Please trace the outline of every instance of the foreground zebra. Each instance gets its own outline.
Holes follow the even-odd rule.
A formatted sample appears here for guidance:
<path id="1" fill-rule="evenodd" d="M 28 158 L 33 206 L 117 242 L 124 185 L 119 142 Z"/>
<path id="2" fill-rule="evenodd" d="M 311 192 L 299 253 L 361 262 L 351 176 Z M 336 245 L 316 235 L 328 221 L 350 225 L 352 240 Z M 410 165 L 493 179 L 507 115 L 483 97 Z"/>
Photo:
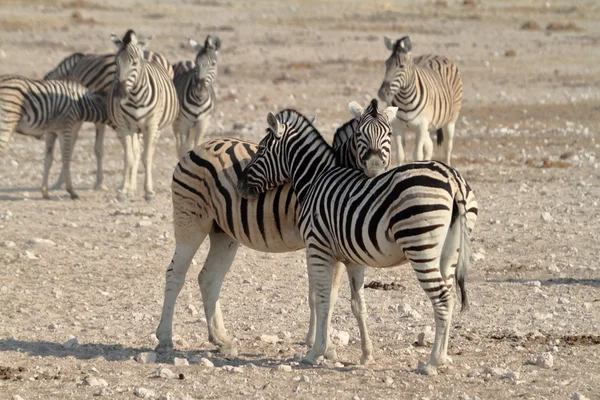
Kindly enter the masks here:
<path id="1" fill-rule="evenodd" d="M 118 196 L 118 200 L 124 200 L 130 195 L 135 194 L 137 183 L 137 173 L 140 157 L 139 141 L 138 134 L 143 135 L 144 139 L 143 161 L 145 168 L 145 200 L 151 200 L 155 197 L 152 179 L 152 162 L 156 142 L 162 129 L 174 121 L 179 111 L 177 96 L 169 71 L 158 62 L 146 60 L 143 53 L 144 42 L 139 41 L 133 30 L 128 30 L 122 40 L 113 34 L 111 38 L 119 50 L 115 55 L 116 71 L 116 80 L 108 93 L 108 115 L 114 125 L 124 149 L 124 160 L 123 183 Z"/>
<path id="2" fill-rule="evenodd" d="M 210 141 L 197 147 L 182 158 L 175 169 L 172 182 L 173 219 L 176 249 L 166 272 L 166 282 L 161 320 L 156 332 L 159 342 L 157 351 L 172 349 L 172 328 L 175 303 L 194 255 L 206 237 L 210 235 L 210 249 L 202 270 L 198 276 L 208 328 L 209 341 L 219 347 L 220 352 L 235 354 L 236 350 L 224 327 L 219 300 L 221 285 L 232 263 L 240 243 L 259 252 L 291 252 L 305 247 L 297 227 L 299 210 L 295 195 L 290 184 L 277 187 L 254 200 L 242 199 L 236 188 L 243 169 L 257 150 L 256 144 L 236 139 L 224 138 Z M 348 167 L 357 168 L 357 160 L 366 160 L 358 164 L 371 166 L 376 163 L 370 159 L 383 157 L 381 164 L 385 169 L 389 164 L 391 129 L 388 118 L 394 118 L 395 108 L 390 108 L 373 116 L 373 109 L 368 106 L 368 117 L 361 121 L 353 119 L 338 129 L 334 138 L 341 162 Z M 357 317 L 361 317 L 356 307 L 364 307 L 362 300 L 362 286 L 355 285 L 352 297 Z M 306 341 L 310 346 L 314 341 L 316 316 L 312 313 Z M 335 270 L 334 295 L 340 283 L 342 268 L 338 263 Z M 347 271 L 350 277 L 362 274 L 362 267 L 350 266 Z M 363 340 L 369 344 L 364 320 L 360 324 L 365 327 Z M 369 142 L 382 147 L 369 148 Z M 354 104 L 353 109 L 360 110 L 360 105 Z M 330 351 L 331 358 L 336 356 Z"/>
<path id="3" fill-rule="evenodd" d="M 214 116 L 216 99 L 213 86 L 217 73 L 218 52 L 221 45 L 219 37 L 215 37 L 208 35 L 203 46 L 190 39 L 189 43 L 197 52 L 195 62 L 188 61 L 180 62 L 174 66 L 175 73 L 174 82 L 180 106 L 180 111 L 173 125 L 179 159 L 200 143 L 209 125 L 210 119 Z M 193 129 L 193 134 L 189 133 Z"/>
<path id="4" fill-rule="evenodd" d="M 51 71 L 43 78 L 46 80 L 54 79 L 67 80 L 73 80 L 87 87 L 90 91 L 100 93 L 106 95 L 114 82 L 116 70 L 115 58 L 115 54 L 102 54 L 104 55 L 91 54 L 73 53 L 64 59 Z M 94 150 L 97 161 L 96 181 L 94 189 L 99 190 L 105 190 L 107 189 L 103 182 L 104 177 L 103 172 L 103 161 L 104 151 L 103 146 L 106 123 L 95 123 L 96 133 Z M 154 61 L 164 66 L 169 72 L 171 77 L 173 77 L 173 70 L 167 59 L 160 54 L 147 51 L 144 51 L 144 59 Z M 53 188 L 59 188 L 64 182 L 64 171 L 61 171 L 60 177 Z M 145 47 L 146 41 L 140 41 L 140 45 Z"/>
<path id="5" fill-rule="evenodd" d="M 276 116 L 269 112 L 267 136 L 259 143 L 259 150 L 243 170 L 238 186 L 243 197 L 251 199 L 283 182 L 291 182 L 300 204 L 298 223 L 301 235 L 306 245 L 310 285 L 316 289 L 316 341 L 303 361 L 314 364 L 319 356 L 324 355 L 329 345 L 330 301 L 333 265 L 342 261 L 347 267 L 359 265 L 388 268 L 409 261 L 415 271 L 420 284 L 432 302 L 436 324 L 435 340 L 429 363 L 422 366 L 423 373 L 435 373 L 435 367 L 445 364 L 454 300 L 451 290 L 455 280 L 460 290 L 463 310 L 468 307 L 465 283 L 469 258 L 469 236 L 475 220 L 477 210 L 472 191 L 456 170 L 439 162 L 421 162 L 398 167 L 369 180 L 358 171 L 337 166 L 334 151 L 305 117 L 293 110 L 283 110 Z M 357 291 L 363 284 L 362 279 L 353 283 Z M 369 350 L 363 347 L 363 360 Z"/>
<path id="6" fill-rule="evenodd" d="M 433 143 L 429 135 L 429 130 L 436 130 L 438 145 L 444 144 L 445 162 L 450 165 L 455 125 L 461 109 L 463 90 L 462 79 L 457 67 L 453 62 L 442 56 L 427 55 L 413 58 L 411 41 L 408 35 L 394 42 L 385 35 L 384 40 L 386 46 L 392 53 L 386 62 L 386 74 L 378 93 L 379 98 L 391 105 L 398 107 L 397 120 L 393 124 L 397 147 L 397 161 L 400 166 L 404 161 L 404 130 L 407 126 L 417 130 L 414 160 L 431 160 L 433 151 Z"/>
<path id="7" fill-rule="evenodd" d="M 72 184 L 70 169 L 70 164 L 72 153 L 80 127 L 83 122 L 106 123 L 107 119 L 105 97 L 89 91 L 83 86 L 75 82 L 66 82 L 53 80 L 43 81 L 32 80 L 14 75 L 0 76 L 0 154 L 4 151 L 13 132 L 39 137 L 46 134 L 46 142 L 43 181 L 41 190 L 44 198 L 48 198 L 48 178 L 53 159 L 54 147 L 57 136 L 60 140 L 62 155 L 62 169 L 66 183 L 66 189 L 72 199 L 78 198 Z"/>

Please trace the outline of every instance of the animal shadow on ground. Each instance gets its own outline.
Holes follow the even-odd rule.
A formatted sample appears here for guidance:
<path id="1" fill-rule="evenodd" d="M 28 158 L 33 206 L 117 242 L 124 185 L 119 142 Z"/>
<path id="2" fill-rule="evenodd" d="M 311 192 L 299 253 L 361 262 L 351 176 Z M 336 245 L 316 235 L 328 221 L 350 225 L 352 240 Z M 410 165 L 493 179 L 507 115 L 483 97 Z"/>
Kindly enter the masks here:
<path id="1" fill-rule="evenodd" d="M 583 285 L 600 288 L 600 278 L 579 279 L 573 278 L 552 278 L 545 280 L 539 280 L 542 286 L 565 285 Z M 523 279 L 510 278 L 506 279 L 491 279 L 487 282 L 494 283 L 520 283 L 522 284 L 536 280 L 534 278 L 530 279 Z"/>
<path id="2" fill-rule="evenodd" d="M 28 201 L 48 201 L 48 199 L 44 199 L 41 194 L 41 184 L 37 187 L 27 187 L 5 188 L 0 188 L 0 201 L 24 201 L 25 198 Z M 51 195 L 50 200 L 71 200 L 67 193 L 63 189 L 55 190 L 50 189 L 49 194 Z M 92 187 L 78 187 L 74 185 L 73 188 L 78 191 L 91 191 Z M 24 192 L 32 192 L 36 194 L 30 197 L 26 197 L 21 194 Z"/>

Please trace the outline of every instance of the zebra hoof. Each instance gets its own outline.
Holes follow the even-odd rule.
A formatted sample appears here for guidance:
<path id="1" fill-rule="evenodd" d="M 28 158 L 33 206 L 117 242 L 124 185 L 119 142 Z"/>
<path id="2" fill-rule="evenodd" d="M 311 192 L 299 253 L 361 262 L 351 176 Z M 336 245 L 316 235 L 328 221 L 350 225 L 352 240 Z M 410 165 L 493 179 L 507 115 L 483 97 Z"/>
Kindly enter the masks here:
<path id="1" fill-rule="evenodd" d="M 150 192 L 145 194 L 145 200 L 147 201 L 151 201 L 155 199 L 155 197 L 156 197 L 154 192 Z"/>
<path id="2" fill-rule="evenodd" d="M 218 348 L 218 353 L 225 356 L 232 356 L 234 357 L 238 355 L 238 352 L 237 347 L 231 344 L 220 346 Z"/>
<path id="3" fill-rule="evenodd" d="M 319 356 L 317 357 L 313 350 L 311 350 L 302 358 L 301 363 L 311 365 L 318 365 L 322 363 L 324 359 L 324 357 L 323 356 Z"/>
<path id="4" fill-rule="evenodd" d="M 423 375 L 432 376 L 438 375 L 438 372 L 437 367 L 434 366 L 429 363 L 424 363 L 420 361 L 417 368 L 416 373 Z"/>
<path id="5" fill-rule="evenodd" d="M 71 199 L 74 200 L 79 199 L 79 195 L 77 193 L 73 192 L 69 192 Z"/>
<path id="6" fill-rule="evenodd" d="M 370 365 L 375 363 L 375 361 L 372 355 L 367 355 L 369 356 L 362 356 L 360 362 L 361 365 Z"/>
<path id="7" fill-rule="evenodd" d="M 42 188 L 41 191 L 42 195 L 44 199 L 48 199 L 50 198 L 48 193 L 48 189 L 46 188 Z"/>
<path id="8" fill-rule="evenodd" d="M 159 342 L 159 343 L 155 348 L 155 352 L 160 353 L 168 353 L 172 351 L 173 351 L 173 345 L 172 341 L 167 341 L 163 343 Z"/>
<path id="9" fill-rule="evenodd" d="M 336 361 L 338 360 L 337 350 L 335 346 L 331 345 L 327 348 L 327 349 L 325 353 L 324 358 L 329 360 Z"/>

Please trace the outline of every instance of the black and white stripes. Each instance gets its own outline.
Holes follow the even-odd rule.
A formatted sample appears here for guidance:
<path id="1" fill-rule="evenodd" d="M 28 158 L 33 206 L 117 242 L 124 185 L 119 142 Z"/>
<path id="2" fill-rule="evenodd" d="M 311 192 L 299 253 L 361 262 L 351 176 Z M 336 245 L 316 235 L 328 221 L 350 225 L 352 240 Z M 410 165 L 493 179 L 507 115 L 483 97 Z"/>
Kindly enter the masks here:
<path id="1" fill-rule="evenodd" d="M 408 36 L 394 42 L 385 35 L 384 40 L 387 48 L 393 52 L 386 62 L 386 74 L 378 94 L 381 100 L 398 107 L 397 120 L 394 124 L 397 146 L 397 158 L 399 165 L 404 162 L 403 132 L 407 125 L 417 130 L 417 137 L 414 157 L 414 161 L 431 159 L 433 151 L 433 144 L 428 132 L 436 129 L 438 145 L 444 144 L 445 162 L 449 165 L 451 155 L 455 125 L 461 109 L 463 90 L 462 79 L 457 67 L 453 62 L 442 56 L 429 55 L 413 58 L 411 41 Z"/>
<path id="2" fill-rule="evenodd" d="M 238 186 L 243 196 L 251 198 L 284 182 L 291 182 L 300 202 L 299 230 L 306 245 L 310 285 L 316 289 L 316 306 L 317 324 L 315 345 L 305 358 L 307 362 L 313 362 L 327 351 L 332 273 L 332 266 L 339 260 L 347 265 L 363 265 L 377 267 L 393 267 L 405 261 L 410 262 L 423 289 L 429 297 L 434 309 L 436 324 L 435 342 L 429 363 L 424 367 L 425 372 L 445 362 L 454 300 L 451 292 L 455 279 L 461 291 L 463 308 L 469 305 L 464 287 L 468 261 L 469 215 L 476 216 L 477 206 L 469 187 L 453 168 L 438 162 L 420 162 L 396 168 L 374 178 L 367 179 L 357 171 L 337 166 L 334 152 L 304 116 L 292 110 L 284 110 L 276 116 L 269 114 L 267 136 L 259 143 L 259 150 L 244 170 Z M 363 363 L 372 360 L 372 347 L 363 343 Z M 361 293 L 357 291 L 356 314 L 364 314 L 365 310 Z M 362 287 L 363 281 L 359 278 L 354 284 Z"/>

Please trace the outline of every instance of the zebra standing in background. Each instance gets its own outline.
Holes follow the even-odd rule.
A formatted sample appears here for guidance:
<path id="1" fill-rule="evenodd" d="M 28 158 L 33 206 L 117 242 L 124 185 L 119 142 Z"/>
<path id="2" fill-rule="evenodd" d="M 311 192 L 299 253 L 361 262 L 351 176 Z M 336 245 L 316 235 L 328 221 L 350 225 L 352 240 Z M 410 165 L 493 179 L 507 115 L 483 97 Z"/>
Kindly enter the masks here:
<path id="1" fill-rule="evenodd" d="M 256 144 L 237 139 L 221 138 L 198 146 L 181 158 L 173 174 L 172 189 L 174 235 L 176 243 L 175 251 L 167 270 L 162 315 L 156 334 L 159 341 L 157 352 L 172 349 L 172 331 L 174 307 L 194 255 L 207 236 L 210 236 L 210 246 L 207 258 L 198 277 L 208 329 L 209 341 L 219 347 L 220 352 L 233 354 L 237 352 L 224 326 L 219 299 L 222 283 L 234 259 L 240 244 L 258 251 L 274 253 L 295 251 L 304 247 L 297 225 L 299 210 L 295 195 L 290 184 L 280 186 L 254 200 L 243 199 L 236 188 L 243 169 L 257 150 Z M 369 174 L 363 165 L 371 165 L 366 153 L 358 153 L 353 135 L 374 138 L 368 142 L 382 144 L 384 148 L 366 149 L 361 144 L 360 149 L 371 150 L 371 157 L 378 157 L 378 152 L 384 156 L 383 165 L 389 165 L 391 128 L 389 120 L 394 118 L 396 109 L 391 107 L 373 117 L 371 105 L 367 108 L 369 116 L 364 121 L 353 119 L 337 130 L 334 139 L 336 154 L 341 156 L 349 152 L 352 157 L 340 157 L 340 164 Z M 362 286 L 358 285 L 352 286 L 352 304 L 357 318 L 363 317 L 358 311 L 363 307 Z M 363 348 L 372 349 L 364 320 L 359 320 Z M 306 340 L 307 344 L 312 345 L 315 339 L 315 314 L 311 311 L 310 324 Z M 339 263 L 335 269 L 333 283 L 333 295 L 337 295 L 343 269 Z M 351 265 L 346 269 L 349 277 L 362 274 L 362 267 Z M 328 358 L 336 358 L 333 349 L 328 349 Z M 364 352 L 365 363 L 371 356 L 370 350 Z M 367 159 L 366 163 L 356 163 L 360 159 Z M 387 126 L 385 130 L 380 129 L 382 125 Z"/>
<path id="2" fill-rule="evenodd" d="M 48 198 L 48 181 L 49 171 L 53 162 L 54 147 L 57 136 L 60 140 L 62 155 L 62 167 L 66 184 L 66 188 L 72 199 L 78 198 L 72 184 L 70 169 L 70 164 L 72 153 L 80 127 L 83 122 L 106 123 L 107 119 L 105 96 L 91 92 L 84 86 L 72 81 L 44 80 L 40 81 L 32 80 L 14 75 L 0 76 L 0 154 L 4 151 L 13 132 L 39 137 L 46 134 L 46 142 L 43 180 L 41 192 L 44 198 Z"/>
<path id="3" fill-rule="evenodd" d="M 404 129 L 408 126 L 417 130 L 416 145 L 414 152 L 414 161 L 431 160 L 433 151 L 433 143 L 429 135 L 429 130 L 437 130 L 437 145 L 443 144 L 445 155 L 445 162 L 450 165 L 455 124 L 461 110 L 463 90 L 462 79 L 457 67 L 453 62 L 442 56 L 427 55 L 414 58 L 411 53 L 412 47 L 410 38 L 406 36 L 394 42 L 385 35 L 384 40 L 386 46 L 392 53 L 386 62 L 386 74 L 378 93 L 380 99 L 398 108 L 397 119 L 393 124 L 397 148 L 397 161 L 400 166 L 404 161 Z"/>
<path id="4" fill-rule="evenodd" d="M 216 96 L 212 85 L 217 75 L 218 52 L 221 46 L 220 38 L 208 35 L 203 46 L 190 38 L 189 43 L 197 52 L 195 63 L 188 61 L 180 62 L 174 66 L 175 73 L 174 82 L 180 106 L 180 111 L 173 125 L 177 149 L 179 158 L 199 144 L 207 130 L 210 120 L 214 116 Z M 192 129 L 194 134 L 189 134 Z"/>
<path id="5" fill-rule="evenodd" d="M 90 91 L 104 94 L 105 97 L 113 83 L 116 70 L 115 59 L 115 54 L 102 54 L 104 55 L 91 54 L 73 53 L 61 61 L 56 68 L 49 72 L 44 78 L 46 80 L 52 79 L 71 80 L 78 82 L 87 87 Z M 103 182 L 104 177 L 103 172 L 103 167 L 105 123 L 95 123 L 96 133 L 94 150 L 97 161 L 96 182 L 94 188 L 96 190 L 105 190 L 107 189 Z M 144 51 L 144 58 L 147 60 L 152 60 L 164 66 L 169 72 L 171 77 L 173 77 L 173 70 L 170 64 L 166 58 L 160 54 L 148 51 Z M 64 181 L 64 171 L 61 171 L 60 176 L 53 188 L 59 189 Z M 142 46 L 145 44 L 141 41 Z"/>
<path id="6" fill-rule="evenodd" d="M 269 112 L 267 136 L 259 143 L 259 150 L 243 170 L 238 189 L 245 198 L 254 198 L 284 182 L 291 182 L 300 204 L 299 229 L 306 246 L 310 286 L 315 288 L 317 325 L 315 344 L 303 360 L 309 363 L 316 363 L 318 357 L 325 354 L 329 345 L 330 303 L 333 266 L 337 263 L 387 268 L 409 261 L 415 271 L 420 284 L 432 303 L 436 322 L 436 333 L 430 360 L 419 369 L 424 373 L 436 373 L 436 367 L 445 363 L 454 302 L 451 290 L 455 280 L 460 291 L 463 310 L 468 307 L 465 283 L 469 259 L 469 240 L 477 209 L 472 191 L 456 170 L 440 162 L 418 162 L 393 169 L 374 178 L 367 179 L 360 171 L 338 167 L 334 151 L 306 118 L 294 110 L 284 110 L 275 115 Z M 351 283 L 357 291 L 363 284 L 363 279 Z"/>
<path id="7" fill-rule="evenodd" d="M 174 121 L 179 111 L 177 96 L 170 73 L 159 63 L 144 59 L 142 42 L 137 37 L 133 30 L 128 30 L 122 40 L 113 34 L 111 38 L 119 50 L 115 55 L 116 71 L 116 79 L 108 94 L 108 114 L 115 127 L 124 149 L 124 161 L 123 184 L 117 198 L 122 201 L 135 193 L 140 154 L 138 133 L 144 136 L 143 162 L 145 167 L 145 200 L 151 200 L 155 197 L 152 179 L 152 162 L 156 142 L 162 129 Z"/>

